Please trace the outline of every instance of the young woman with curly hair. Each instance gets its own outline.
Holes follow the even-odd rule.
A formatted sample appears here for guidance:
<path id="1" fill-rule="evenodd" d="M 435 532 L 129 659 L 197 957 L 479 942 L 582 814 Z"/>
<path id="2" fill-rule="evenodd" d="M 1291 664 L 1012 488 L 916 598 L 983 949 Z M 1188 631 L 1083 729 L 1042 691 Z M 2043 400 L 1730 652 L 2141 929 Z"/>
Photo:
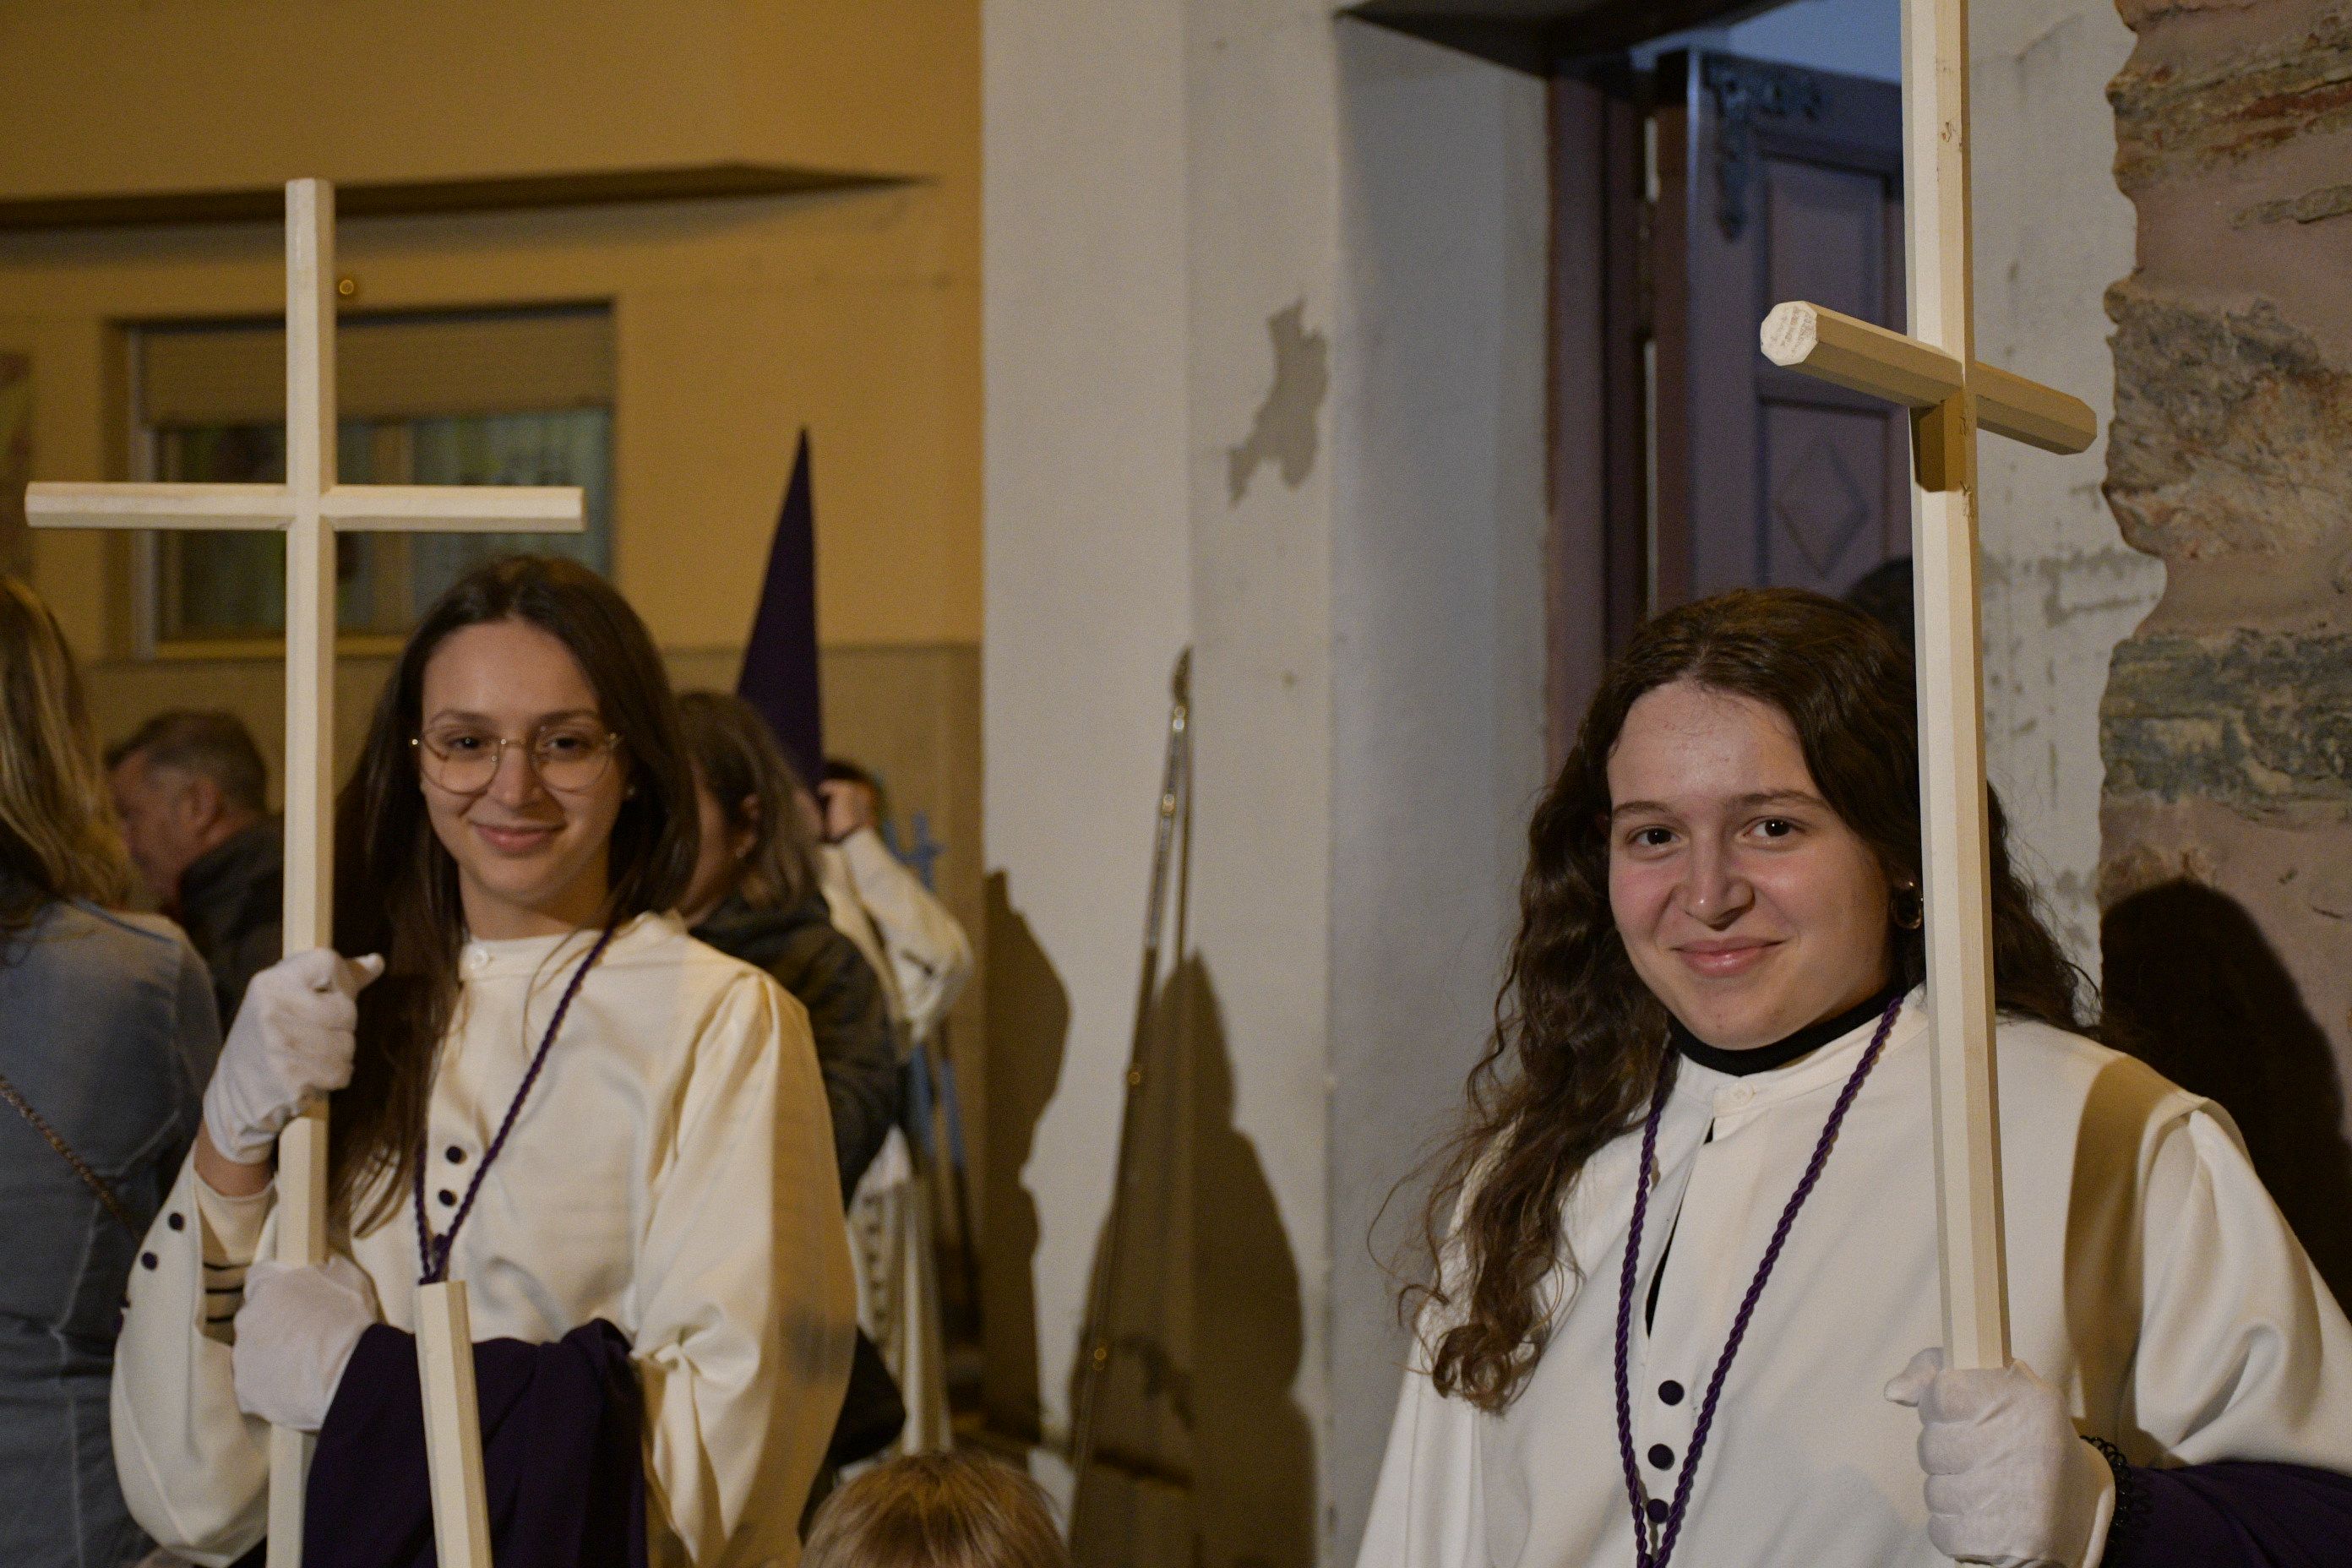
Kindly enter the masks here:
<path id="1" fill-rule="evenodd" d="M 1469 1112 L 1432 1205 L 1428 1266 L 1409 1298 L 1419 1336 L 1359 1568 L 1701 1564 L 2223 1563 L 2335 1560 L 2352 1517 L 2352 1331 L 2261 1186 L 2224 1113 L 2087 1037 L 2080 985 L 2010 853 L 1998 803 L 1991 807 L 1991 905 L 2012 1363 L 2000 1372 L 1944 1372 L 1925 973 L 1916 721 L 1909 657 L 1867 616 L 1812 594 L 1753 590 L 1702 601 L 1653 619 L 1606 674 L 1570 756 L 1532 818 L 1519 923 L 1491 1047 L 1471 1078 Z"/>

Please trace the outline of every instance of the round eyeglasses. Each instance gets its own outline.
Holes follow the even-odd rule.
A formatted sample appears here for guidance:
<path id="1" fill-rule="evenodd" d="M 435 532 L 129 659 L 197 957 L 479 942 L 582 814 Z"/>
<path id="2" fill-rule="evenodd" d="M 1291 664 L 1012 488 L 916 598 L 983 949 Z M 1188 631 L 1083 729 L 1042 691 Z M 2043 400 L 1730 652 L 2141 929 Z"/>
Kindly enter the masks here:
<path id="1" fill-rule="evenodd" d="M 566 723 L 543 727 L 526 738 L 511 737 L 461 724 L 436 728 L 412 739 L 423 777 L 438 787 L 455 795 L 478 795 L 491 786 L 509 746 L 520 747 L 538 780 L 550 790 L 574 794 L 593 788 L 604 775 L 620 743 L 620 736 L 599 727 Z"/>

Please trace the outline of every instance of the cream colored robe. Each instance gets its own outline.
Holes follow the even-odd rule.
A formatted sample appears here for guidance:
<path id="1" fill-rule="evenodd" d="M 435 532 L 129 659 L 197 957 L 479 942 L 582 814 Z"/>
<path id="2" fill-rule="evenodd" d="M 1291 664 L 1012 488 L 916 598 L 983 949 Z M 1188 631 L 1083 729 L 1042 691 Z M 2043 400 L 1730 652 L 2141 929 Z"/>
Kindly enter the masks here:
<path id="1" fill-rule="evenodd" d="M 2079 1430 L 2117 1443 L 2137 1464 L 2284 1459 L 2352 1473 L 2352 1331 L 2257 1179 L 2224 1112 L 2117 1053 L 2043 1026 L 2003 1021 L 1998 1054 L 2013 1353 L 2067 1393 Z M 1677 1563 L 1948 1568 L 1926 1538 L 1916 1413 L 1885 1402 L 1882 1386 L 1941 1334 L 1927 1026 L 1916 992 L 1853 1107 L 1766 1289 L 1727 1379 L 1673 1558 Z M 1436 1394 L 1419 1358 L 1408 1373 L 1358 1568 L 1561 1568 L 1633 1563 L 1635 1549 L 1614 1418 L 1612 1340 L 1641 1137 L 1637 1129 L 1595 1156 L 1568 1201 L 1567 1232 L 1582 1276 L 1555 1270 L 1554 1332 L 1522 1394 L 1498 1416 Z M 1647 1492 L 1670 1500 L 1725 1333 L 1833 1104 L 1876 1021 L 1787 1068 L 1735 1079 L 1683 1061 L 1664 1118 L 1634 1299 L 1630 1383 L 1633 1444 Z M 1654 1328 L 1643 1328 L 1643 1304 L 1672 1233 Z"/>
<path id="2" fill-rule="evenodd" d="M 467 1282 L 474 1337 L 549 1342 L 594 1318 L 609 1320 L 630 1340 L 643 1392 L 653 1563 L 796 1563 L 796 1524 L 836 1418 L 846 1372 L 855 1300 L 825 1103 L 804 1010 L 763 973 L 692 940 L 673 915 L 631 921 L 589 974 L 455 1246 L 451 1275 Z M 134 1515 L 161 1543 L 203 1563 L 229 1563 L 260 1538 L 266 1519 L 267 1428 L 237 1412 L 230 1373 L 231 1322 L 242 1267 L 271 1245 L 272 1196 L 228 1201 L 200 1183 L 188 1165 L 143 1244 L 154 1267 L 134 1268 L 111 1395 L 116 1459 Z M 426 1149 L 426 1208 L 436 1235 L 446 1228 L 593 933 L 467 944 L 460 1002 L 436 1074 Z M 411 1329 L 420 1253 L 412 1206 L 405 1192 L 390 1220 L 345 1246 L 373 1283 L 386 1322 Z"/>

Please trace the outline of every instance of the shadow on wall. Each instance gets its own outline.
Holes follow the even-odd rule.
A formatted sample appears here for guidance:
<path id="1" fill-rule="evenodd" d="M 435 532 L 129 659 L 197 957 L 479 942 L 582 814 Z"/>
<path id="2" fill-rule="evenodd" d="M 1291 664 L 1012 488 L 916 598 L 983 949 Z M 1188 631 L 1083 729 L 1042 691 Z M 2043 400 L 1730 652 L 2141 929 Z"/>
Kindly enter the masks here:
<path id="1" fill-rule="evenodd" d="M 1139 1090 L 1120 1257 L 1105 1290 L 1108 1354 L 1096 1396 L 1096 1459 L 1085 1478 L 1074 1554 L 1082 1567 L 1308 1568 L 1314 1560 L 1315 1462 L 1308 1422 L 1291 1394 L 1305 1351 L 1298 1272 L 1269 1182 L 1251 1142 L 1234 1125 L 1234 1071 L 1221 1013 L 1207 970 L 1195 954 L 1181 962 L 1157 994 L 1151 1038 L 1158 1044 Z M 1110 1268 L 1108 1222 L 1097 1250 L 1095 1276 Z"/>
<path id="2" fill-rule="evenodd" d="M 2293 977 L 2246 910 L 2228 896 L 2198 883 L 2175 879 L 2133 894 L 2110 906 L 2102 920 L 2104 1006 L 2111 1040 L 2184 1088 L 2220 1102 L 2237 1122 L 2258 1173 L 2339 1301 L 2352 1301 L 2352 1150 L 2344 1132 L 2344 1094 L 2330 1041 L 2303 1005 Z"/>
<path id="3" fill-rule="evenodd" d="M 1040 1237 L 1037 1205 L 1021 1183 L 1039 1121 L 1058 1084 L 1070 1021 L 1068 993 L 1024 920 L 1011 905 L 1005 875 L 1000 871 L 984 879 L 983 907 L 990 970 L 986 1004 L 988 1064 L 986 1210 L 982 1219 L 983 1401 L 991 1429 L 1025 1442 L 1037 1442 L 1041 1430 L 1040 1380 L 1034 1265 Z"/>

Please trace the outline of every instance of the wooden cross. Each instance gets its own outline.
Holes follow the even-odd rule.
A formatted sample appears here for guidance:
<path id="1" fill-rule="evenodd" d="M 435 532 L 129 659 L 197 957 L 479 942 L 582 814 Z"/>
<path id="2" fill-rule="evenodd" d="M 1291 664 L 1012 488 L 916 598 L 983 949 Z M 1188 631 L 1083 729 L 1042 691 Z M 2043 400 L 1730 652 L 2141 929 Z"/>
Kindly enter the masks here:
<path id="1" fill-rule="evenodd" d="M 27 487 L 27 518 L 34 526 L 125 529 L 276 530 L 286 534 L 286 735 L 284 808 L 284 943 L 287 955 L 331 945 L 333 668 L 336 631 L 336 534 L 346 531 L 576 531 L 585 525 L 583 490 L 569 487 L 340 485 L 338 481 L 332 186 L 322 181 L 299 180 L 287 185 L 287 416 L 286 483 L 38 483 Z M 462 1282 L 421 1287 L 415 1312 L 439 1561 L 455 1568 L 488 1568 L 489 1552 L 469 1330 Z M 277 1258 L 286 1264 L 315 1267 L 327 1254 L 326 1111 L 315 1104 L 286 1129 L 278 1140 Z M 310 1436 L 287 1428 L 273 1428 L 270 1447 L 268 1568 L 299 1568 Z"/>
<path id="2" fill-rule="evenodd" d="M 1913 411 L 1915 595 L 1927 960 L 1946 1365 L 1964 1369 L 2001 1368 L 2010 1359 L 1993 1037 L 1994 1008 L 1977 550 L 1978 495 L 1976 438 L 1979 427 L 2058 453 L 2081 453 L 2096 437 L 2096 417 L 2079 399 L 1976 362 L 1973 348 L 1966 0 L 1903 0 L 1903 89 L 1909 337 L 1804 302 L 1778 305 L 1761 326 L 1763 351 L 1774 363 L 1906 405 Z"/>

